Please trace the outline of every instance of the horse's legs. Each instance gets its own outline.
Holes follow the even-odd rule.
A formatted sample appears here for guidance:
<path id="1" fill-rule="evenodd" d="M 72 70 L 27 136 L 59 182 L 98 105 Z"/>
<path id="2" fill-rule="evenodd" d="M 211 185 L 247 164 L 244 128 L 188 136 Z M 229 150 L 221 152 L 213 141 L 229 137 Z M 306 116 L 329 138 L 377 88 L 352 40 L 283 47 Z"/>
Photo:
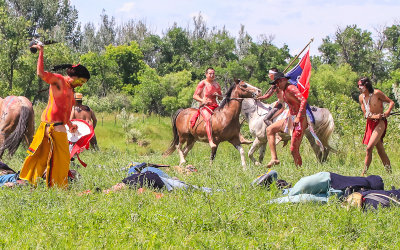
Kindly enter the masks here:
<path id="1" fill-rule="evenodd" d="M 190 150 L 191 150 L 195 143 L 195 139 L 192 137 L 187 140 L 185 150 L 184 148 L 183 153 L 183 154 L 185 158 Z"/>
<path id="2" fill-rule="evenodd" d="M 259 162 L 257 162 L 253 155 L 255 151 L 259 148 L 261 144 L 260 140 L 256 137 L 256 138 L 253 143 L 248 153 L 248 157 L 252 160 L 251 161 L 257 165 L 259 165 Z"/>
<path id="3" fill-rule="evenodd" d="M 259 151 L 259 163 L 261 164 L 263 161 L 265 155 L 266 145 L 267 145 L 266 143 L 262 143 L 260 148 Z"/>
<path id="4" fill-rule="evenodd" d="M 0 157 L 1 159 L 4 153 L 5 149 L 4 147 L 3 149 L 3 146 L 5 138 L 5 133 L 1 131 L 0 132 Z"/>
<path id="5" fill-rule="evenodd" d="M 317 145 L 314 138 L 309 130 L 308 129 L 305 133 L 306 137 L 308 140 L 316 156 L 320 163 L 324 161 L 323 154 L 321 151 L 320 147 Z"/>
<path id="6" fill-rule="evenodd" d="M 239 151 L 241 158 L 241 163 L 244 171 L 245 170 L 247 169 L 245 159 L 245 153 L 242 147 L 241 148 L 240 140 L 239 138 L 235 138 L 235 139 L 228 141 Z"/>
<path id="7" fill-rule="evenodd" d="M 182 166 L 185 162 L 186 164 L 185 156 L 182 150 L 182 148 L 184 144 L 186 141 L 186 139 L 185 139 L 181 137 L 180 136 L 178 145 L 176 145 L 176 148 L 178 152 L 180 158 L 180 162 L 179 166 Z"/>
<path id="8" fill-rule="evenodd" d="M 28 122 L 25 134 L 25 137 L 28 148 L 31 142 L 32 142 L 35 131 L 34 114 L 33 110 L 32 108 L 31 113 Z"/>

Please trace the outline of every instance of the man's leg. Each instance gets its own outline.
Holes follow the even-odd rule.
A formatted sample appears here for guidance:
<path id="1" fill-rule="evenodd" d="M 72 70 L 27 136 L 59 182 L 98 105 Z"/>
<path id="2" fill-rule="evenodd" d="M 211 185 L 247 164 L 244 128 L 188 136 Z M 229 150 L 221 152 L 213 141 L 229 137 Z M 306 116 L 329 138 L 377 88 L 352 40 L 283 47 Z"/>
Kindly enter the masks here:
<path id="1" fill-rule="evenodd" d="M 385 151 L 383 144 L 384 143 L 380 140 L 378 140 L 378 143 L 376 145 L 377 150 L 383 164 L 385 168 L 388 173 L 392 173 L 391 166 L 391 164 L 388 156 Z"/>
<path id="2" fill-rule="evenodd" d="M 385 130 L 385 125 L 383 120 L 381 120 L 375 128 L 371 135 L 371 136 L 366 149 L 366 154 L 364 164 L 364 168 L 361 174 L 361 176 L 364 176 L 366 173 L 371 163 L 372 159 L 372 153 L 373 149 L 381 139 L 381 137 L 383 133 Z"/>
<path id="3" fill-rule="evenodd" d="M 268 112 L 264 118 L 264 122 L 267 126 L 267 127 L 271 125 L 272 124 L 272 120 L 278 115 L 274 115 L 281 109 L 282 109 L 283 106 L 282 103 L 278 103 L 275 107 Z"/>
<path id="4" fill-rule="evenodd" d="M 295 124 L 295 128 L 294 128 L 291 140 L 291 145 L 290 150 L 294 160 L 296 167 L 301 167 L 302 165 L 302 160 L 299 150 L 304 133 L 308 125 L 307 122 L 306 118 L 303 118 L 300 122 L 300 128 L 298 128 Z"/>
<path id="5" fill-rule="evenodd" d="M 271 154 L 271 159 L 269 163 L 267 165 L 269 168 L 280 163 L 277 156 L 276 149 L 275 138 L 275 134 L 281 131 L 285 121 L 285 119 L 284 119 L 274 123 L 269 126 L 268 126 L 266 131 L 267 133 L 268 143 L 270 148 Z"/>
<path id="6" fill-rule="evenodd" d="M 211 148 L 215 148 L 216 146 L 217 145 L 213 142 L 212 133 L 212 129 L 210 121 L 211 117 L 211 114 L 204 108 L 202 108 L 200 112 L 205 122 L 206 126 L 206 130 L 209 143 L 209 144 Z"/>

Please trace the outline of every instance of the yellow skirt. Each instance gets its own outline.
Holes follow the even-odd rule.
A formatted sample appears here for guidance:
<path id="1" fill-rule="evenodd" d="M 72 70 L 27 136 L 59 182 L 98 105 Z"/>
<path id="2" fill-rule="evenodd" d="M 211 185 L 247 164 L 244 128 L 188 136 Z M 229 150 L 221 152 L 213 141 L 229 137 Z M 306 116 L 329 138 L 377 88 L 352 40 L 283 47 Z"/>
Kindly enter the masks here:
<path id="1" fill-rule="evenodd" d="M 20 175 L 20 179 L 26 180 L 35 186 L 39 178 L 46 177 L 46 183 L 49 188 L 55 185 L 59 187 L 66 188 L 68 184 L 68 174 L 70 162 L 69 143 L 68 145 L 67 133 L 54 131 L 53 123 L 49 125 L 49 135 L 45 137 L 46 123 L 42 122 L 41 123 L 28 150 L 28 155 L 25 160 Z"/>

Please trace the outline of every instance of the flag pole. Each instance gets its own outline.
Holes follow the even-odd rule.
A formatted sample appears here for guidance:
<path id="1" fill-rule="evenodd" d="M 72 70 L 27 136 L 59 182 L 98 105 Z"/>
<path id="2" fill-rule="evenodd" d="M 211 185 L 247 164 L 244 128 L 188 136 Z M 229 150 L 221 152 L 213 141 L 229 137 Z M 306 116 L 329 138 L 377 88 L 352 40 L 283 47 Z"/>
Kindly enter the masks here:
<path id="1" fill-rule="evenodd" d="M 313 37 L 309 42 L 298 55 L 295 56 L 295 57 L 284 70 L 283 72 L 284 74 L 287 70 L 293 63 L 304 51 L 313 41 L 314 39 Z M 274 86 L 272 86 L 267 90 L 266 94 L 267 94 L 274 89 Z"/>
<path id="2" fill-rule="evenodd" d="M 292 60 L 289 64 L 283 71 L 284 74 L 288 69 L 294 62 L 294 61 L 298 59 L 298 58 L 311 43 L 313 42 L 314 38 L 312 38 L 309 42 L 298 55 L 297 54 L 293 60 L 292 58 Z"/>

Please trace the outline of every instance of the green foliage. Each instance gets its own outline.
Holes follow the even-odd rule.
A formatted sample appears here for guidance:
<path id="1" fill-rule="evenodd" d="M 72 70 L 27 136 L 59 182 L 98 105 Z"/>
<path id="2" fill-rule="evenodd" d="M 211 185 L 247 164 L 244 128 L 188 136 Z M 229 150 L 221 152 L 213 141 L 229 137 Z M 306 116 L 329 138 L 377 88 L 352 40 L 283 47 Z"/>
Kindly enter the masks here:
<path id="1" fill-rule="evenodd" d="M 131 110 L 133 109 L 132 102 L 133 98 L 123 93 L 110 93 L 110 94 L 104 97 L 99 97 L 94 95 L 92 96 L 88 96 L 84 95 L 83 98 L 83 102 L 86 106 L 87 105 L 97 112 L 109 112 L 118 111 L 123 109 L 127 110 Z"/>
<path id="2" fill-rule="evenodd" d="M 101 96 L 106 96 L 108 93 L 113 92 L 120 90 L 123 85 L 122 79 L 116 74 L 118 67 L 116 61 L 108 60 L 104 52 L 98 53 L 90 52 L 81 56 L 81 61 L 83 65 L 88 68 L 89 72 L 91 72 L 91 79 L 79 89 L 82 93 L 90 95 Z"/>
<path id="3" fill-rule="evenodd" d="M 139 84 L 138 77 L 138 72 L 144 68 L 143 57 L 142 53 L 137 43 L 133 41 L 129 45 L 125 45 L 115 46 L 110 45 L 106 47 L 105 58 L 108 61 L 114 61 L 118 67 L 117 69 L 118 75 L 122 79 L 123 85 L 123 89 L 128 90 L 127 93 L 132 89 L 132 86 Z"/>
<path id="4" fill-rule="evenodd" d="M 161 114 L 164 112 L 163 107 L 161 101 L 166 92 L 165 87 L 161 84 L 160 79 L 155 70 L 147 67 L 139 74 L 139 81 L 142 83 L 134 87 L 134 94 L 133 105 L 136 111 L 147 113 L 151 113 L 153 112 Z"/>

